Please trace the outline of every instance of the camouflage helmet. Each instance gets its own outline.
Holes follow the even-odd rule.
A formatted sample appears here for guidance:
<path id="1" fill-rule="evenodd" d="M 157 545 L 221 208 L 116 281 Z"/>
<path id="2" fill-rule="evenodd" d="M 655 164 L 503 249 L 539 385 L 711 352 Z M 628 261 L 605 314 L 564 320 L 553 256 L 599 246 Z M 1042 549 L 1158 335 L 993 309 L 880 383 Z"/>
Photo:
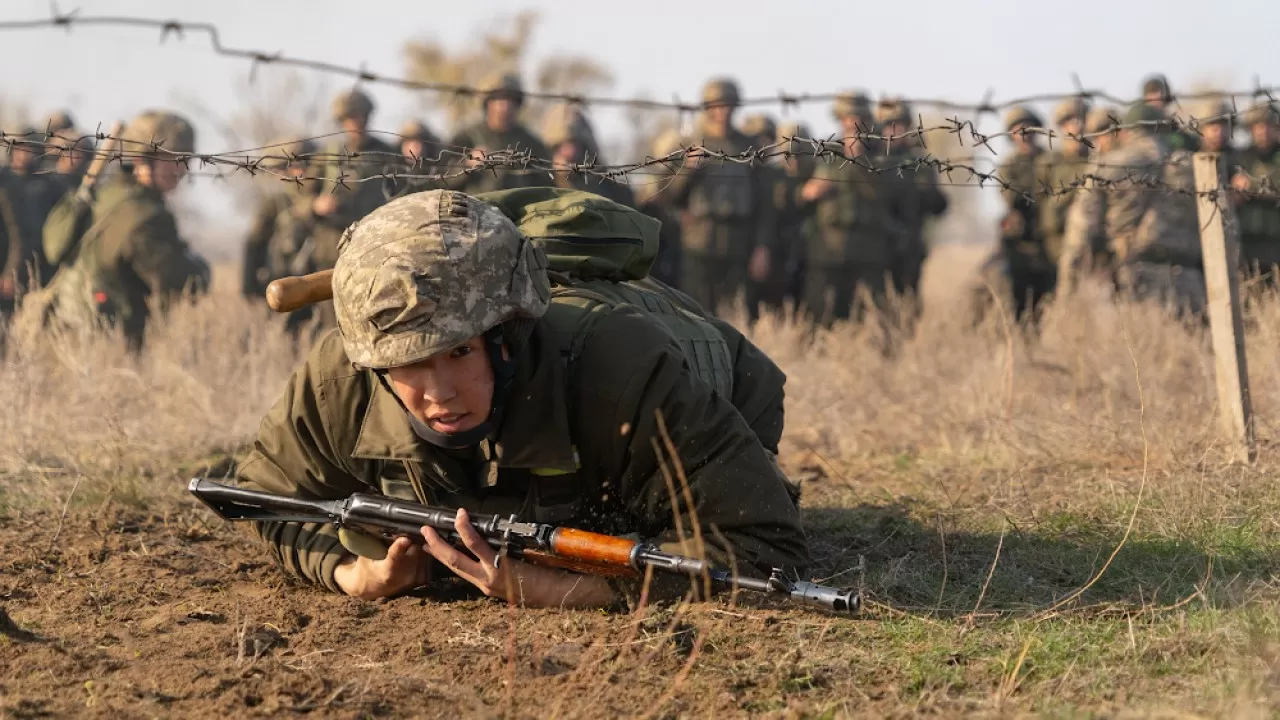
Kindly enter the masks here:
<path id="1" fill-rule="evenodd" d="M 1118 124 L 1118 113 L 1116 109 L 1107 107 L 1099 107 L 1091 110 L 1085 118 L 1084 129 L 1085 133 L 1094 134 L 1108 132 Z"/>
<path id="2" fill-rule="evenodd" d="M 734 80 L 727 78 L 716 78 L 707 82 L 703 87 L 701 95 L 702 104 L 704 108 L 724 105 L 735 107 L 741 103 L 741 95 L 739 87 Z"/>
<path id="3" fill-rule="evenodd" d="M 1057 104 L 1053 111 L 1052 118 L 1054 125 L 1060 127 L 1065 123 L 1071 120 L 1078 120 L 1083 124 L 1087 117 L 1090 109 L 1088 103 L 1082 98 L 1077 97 L 1066 99 Z"/>
<path id="4" fill-rule="evenodd" d="M 336 316 L 348 359 L 359 368 L 384 369 L 415 363 L 483 334 L 509 320 L 538 318 L 545 313 L 551 300 L 546 257 L 497 208 L 467 194 L 444 190 L 433 190 L 404 196 L 385 204 L 348 228 L 343 234 L 332 279 Z"/>
<path id="5" fill-rule="evenodd" d="M 1245 113 L 1242 119 L 1245 126 L 1251 126 L 1266 122 L 1272 124 L 1280 124 L 1280 102 L 1272 101 L 1268 102 L 1260 99 Z"/>
<path id="6" fill-rule="evenodd" d="M 334 120 L 340 121 L 347 118 L 368 118 L 375 109 L 375 105 L 369 96 L 357 88 L 354 88 L 335 97 L 332 106 L 332 113 Z"/>
<path id="7" fill-rule="evenodd" d="M 574 142 L 581 146 L 583 150 L 594 154 L 598 153 L 594 132 L 584 113 L 577 106 L 567 103 L 560 103 L 548 109 L 543 119 L 541 130 L 541 139 L 550 150 L 566 142 Z"/>
<path id="8" fill-rule="evenodd" d="M 524 102 L 524 91 L 522 81 L 518 75 L 510 72 L 490 75 L 481 82 L 478 88 L 482 107 L 491 99 L 500 98 L 510 99 L 518 105 Z"/>
<path id="9" fill-rule="evenodd" d="M 1004 117 L 1004 122 L 1006 131 L 1012 131 L 1017 125 L 1029 125 L 1033 127 L 1042 127 L 1045 125 L 1039 115 L 1028 107 L 1019 105 L 1014 107 L 1007 111 Z"/>
<path id="10" fill-rule="evenodd" d="M 414 140 L 422 142 L 436 142 L 437 138 L 431 131 L 426 124 L 418 120 L 407 120 L 401 127 L 399 134 L 401 142 L 410 140 Z"/>
<path id="11" fill-rule="evenodd" d="M 48 133 L 59 133 L 74 129 L 74 122 L 69 112 L 65 111 L 58 111 L 49 116 L 46 122 L 46 128 Z"/>
<path id="12" fill-rule="evenodd" d="M 776 136 L 777 128 L 775 121 L 767 115 L 762 113 L 759 113 L 750 115 L 743 119 L 741 128 L 742 133 L 753 139 L 764 136 L 771 140 Z"/>
<path id="13" fill-rule="evenodd" d="M 838 120 L 850 116 L 864 118 L 869 121 L 875 121 L 870 100 L 865 93 L 855 90 L 849 90 L 839 94 L 833 104 L 833 116 Z"/>
<path id="14" fill-rule="evenodd" d="M 298 139 L 290 136 L 279 138 L 267 146 L 262 157 L 262 164 L 269 168 L 282 168 L 293 162 L 304 164 L 310 161 L 312 156 L 318 152 L 319 148 L 317 143 L 310 139 Z"/>
<path id="15" fill-rule="evenodd" d="M 1191 116 L 1200 124 L 1227 123 L 1234 119 L 1234 107 L 1223 98 L 1203 100 L 1192 108 Z"/>
<path id="16" fill-rule="evenodd" d="M 149 110 L 141 114 L 125 127 L 121 139 L 125 153 L 152 152 L 157 146 L 163 150 L 175 153 L 195 153 L 195 133 L 191 124 L 182 116 L 165 111 Z"/>

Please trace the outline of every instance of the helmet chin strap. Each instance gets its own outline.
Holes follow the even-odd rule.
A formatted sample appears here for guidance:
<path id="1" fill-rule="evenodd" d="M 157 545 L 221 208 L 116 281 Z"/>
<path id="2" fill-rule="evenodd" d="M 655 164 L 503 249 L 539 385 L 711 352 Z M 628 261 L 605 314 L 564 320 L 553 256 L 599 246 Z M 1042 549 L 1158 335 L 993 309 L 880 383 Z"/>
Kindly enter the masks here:
<path id="1" fill-rule="evenodd" d="M 429 425 L 411 413 L 406 412 L 413 430 L 418 437 L 435 446 L 447 449 L 462 449 L 475 446 L 491 436 L 500 425 L 515 375 L 516 365 L 514 357 L 503 357 L 504 339 L 502 326 L 498 325 L 486 332 L 483 337 L 486 352 L 489 358 L 494 378 L 494 383 L 491 407 L 487 419 L 475 428 L 455 433 L 442 433 L 432 430 Z"/>

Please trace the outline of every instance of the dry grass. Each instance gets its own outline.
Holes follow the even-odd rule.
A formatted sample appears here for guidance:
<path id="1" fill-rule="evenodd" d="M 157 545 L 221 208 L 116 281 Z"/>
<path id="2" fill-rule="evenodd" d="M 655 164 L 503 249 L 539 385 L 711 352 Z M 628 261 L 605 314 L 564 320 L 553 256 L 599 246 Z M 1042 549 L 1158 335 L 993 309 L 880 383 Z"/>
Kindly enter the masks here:
<path id="1" fill-rule="evenodd" d="M 840 582 L 862 582 L 870 600 L 867 621 L 843 621 L 803 612 L 712 607 L 659 609 L 635 619 L 533 613 L 512 621 L 504 609 L 467 606 L 442 609 L 474 644 L 510 648 L 511 658 L 477 669 L 494 687 L 475 696 L 473 712 L 534 714 L 549 701 L 563 715 L 648 714 L 656 716 L 769 713 L 784 716 L 910 715 L 915 713 L 1048 714 L 1266 715 L 1280 708 L 1280 596 L 1276 591 L 1279 495 L 1272 481 L 1280 299 L 1261 295 L 1250 302 L 1248 348 L 1262 459 L 1256 468 L 1229 464 L 1217 432 L 1211 359 L 1204 330 L 1179 324 L 1157 309 L 1086 298 L 1051 310 L 1035 338 L 995 316 L 972 328 L 958 287 L 938 277 L 936 258 L 928 311 L 918 331 L 886 356 L 868 329 L 840 328 L 807 342 L 795 326 L 764 321 L 754 335 L 789 374 L 784 465 L 804 482 L 806 514 L 822 573 Z M 0 514 L 48 513 L 104 501 L 189 508 L 182 494 L 186 474 L 227 469 L 225 459 L 243 450 L 296 359 L 277 322 L 222 287 L 211 300 L 176 313 L 153 333 L 145 356 L 130 358 L 112 338 L 12 336 L 0 377 L 5 432 L 0 437 Z M 557 685 L 515 669 L 514 657 L 530 655 L 549 668 L 548 649 L 571 641 L 576 649 Z M 393 686 L 400 670 L 375 663 L 383 680 L 366 682 L 362 694 Z M 344 680 L 319 698 L 335 704 L 352 695 Z M 509 675 L 534 694 L 502 687 Z M 617 681 L 629 673 L 640 679 L 634 690 Z"/>

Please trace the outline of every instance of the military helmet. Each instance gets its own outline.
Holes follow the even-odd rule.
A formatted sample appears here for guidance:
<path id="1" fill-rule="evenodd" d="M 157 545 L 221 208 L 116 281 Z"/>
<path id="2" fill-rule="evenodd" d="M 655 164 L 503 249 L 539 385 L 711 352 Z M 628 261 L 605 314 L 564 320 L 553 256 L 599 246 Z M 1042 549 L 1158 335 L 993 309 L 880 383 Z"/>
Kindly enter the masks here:
<path id="1" fill-rule="evenodd" d="M 1133 104 L 1126 110 L 1122 119 L 1123 123 L 1127 128 L 1141 132 L 1152 132 L 1167 126 L 1170 121 L 1167 115 L 1159 109 L 1144 102 L 1138 102 Z"/>
<path id="2" fill-rule="evenodd" d="M 497 73 L 489 76 L 482 81 L 479 86 L 481 105 L 484 106 L 490 100 L 496 98 L 503 98 L 511 100 L 518 105 L 524 102 L 524 91 L 522 82 L 518 74 L 509 73 Z"/>
<path id="3" fill-rule="evenodd" d="M 546 257 L 495 207 L 458 191 L 434 190 L 406 195 L 381 206 L 343 232 L 332 280 L 336 317 L 348 358 L 359 368 L 385 369 L 411 364 L 455 347 L 512 319 L 536 319 L 545 313 L 551 300 Z"/>
<path id="4" fill-rule="evenodd" d="M 74 122 L 69 112 L 65 111 L 58 111 L 49 116 L 46 122 L 47 131 L 51 133 L 59 133 L 74 129 Z"/>
<path id="5" fill-rule="evenodd" d="M 762 113 L 759 113 L 750 115 L 743 119 L 741 127 L 742 133 L 753 139 L 763 136 L 767 137 L 771 139 L 775 137 L 777 132 L 777 127 L 775 121 L 767 115 Z"/>
<path id="6" fill-rule="evenodd" d="M 340 121 L 347 118 L 367 118 L 371 115 L 375 108 L 373 101 L 368 95 L 357 88 L 354 88 L 335 97 L 332 106 L 333 119 Z"/>
<path id="7" fill-rule="evenodd" d="M 1029 125 L 1033 127 L 1042 127 L 1045 125 L 1039 115 L 1028 107 L 1019 105 L 1014 107 L 1007 111 L 1004 117 L 1004 122 L 1006 131 L 1012 131 L 1017 125 Z"/>
<path id="8" fill-rule="evenodd" d="M 1234 107 L 1223 98 L 1205 100 L 1193 107 L 1191 115 L 1201 124 L 1212 123 L 1229 122 L 1234 119 Z"/>
<path id="9" fill-rule="evenodd" d="M 318 152 L 320 146 L 312 139 L 298 139 L 290 136 L 279 138 L 268 145 L 263 154 L 262 164 L 269 168 L 282 168 L 292 162 L 306 163 L 311 161 L 311 157 Z"/>
<path id="10" fill-rule="evenodd" d="M 1156 73 L 1147 76 L 1143 81 L 1142 86 L 1142 92 L 1143 98 L 1150 94 L 1159 93 L 1161 98 L 1164 102 L 1168 102 L 1172 100 L 1172 95 L 1168 81 L 1164 74 Z"/>
<path id="11" fill-rule="evenodd" d="M 158 146 L 161 150 L 176 153 L 195 153 L 195 133 L 191 124 L 182 116 L 165 111 L 149 110 L 141 114 L 126 126 L 121 138 L 124 153 L 152 152 Z"/>
<path id="12" fill-rule="evenodd" d="M 409 140 L 415 140 L 423 142 L 433 142 L 437 141 L 436 136 L 430 130 L 425 123 L 418 120 L 408 120 L 402 126 L 399 133 L 402 142 Z"/>
<path id="13" fill-rule="evenodd" d="M 1280 124 L 1280 102 L 1258 100 L 1254 104 L 1243 116 L 1243 121 L 1245 125 L 1250 126 L 1266 122 L 1273 124 Z"/>
<path id="14" fill-rule="evenodd" d="M 1085 132 L 1089 134 L 1094 134 L 1108 132 L 1118 124 L 1118 113 L 1116 109 L 1107 107 L 1099 107 L 1091 110 L 1086 117 L 1084 125 Z"/>
<path id="15" fill-rule="evenodd" d="M 567 103 L 562 103 L 549 108 L 543 119 L 541 130 L 541 138 L 546 146 L 552 149 L 566 142 L 575 142 L 585 150 L 594 154 L 599 152 L 593 130 L 586 116 L 577 106 Z"/>
<path id="16" fill-rule="evenodd" d="M 1052 117 L 1054 125 L 1060 127 L 1070 120 L 1078 120 L 1083 124 L 1089 113 L 1089 104 L 1082 98 L 1076 97 L 1065 99 L 1055 106 Z"/>
<path id="17" fill-rule="evenodd" d="M 741 101 L 741 95 L 738 85 L 734 80 L 727 78 L 715 78 L 706 83 L 702 90 L 701 99 L 704 108 L 719 105 L 737 106 Z"/>
<path id="18" fill-rule="evenodd" d="M 867 119 L 869 121 L 874 121 L 874 116 L 869 98 L 865 93 L 855 90 L 849 90 L 839 94 L 833 104 L 833 116 L 838 120 L 848 116 L 854 116 Z"/>

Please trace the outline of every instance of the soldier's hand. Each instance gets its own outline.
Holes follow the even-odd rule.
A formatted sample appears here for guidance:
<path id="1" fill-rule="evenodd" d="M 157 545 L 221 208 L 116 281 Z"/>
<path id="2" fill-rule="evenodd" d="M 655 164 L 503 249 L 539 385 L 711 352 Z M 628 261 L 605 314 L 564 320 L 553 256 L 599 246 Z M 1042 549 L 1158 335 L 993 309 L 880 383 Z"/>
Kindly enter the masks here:
<path id="1" fill-rule="evenodd" d="M 312 203 L 312 212 L 318 216 L 327 216 L 333 214 L 337 208 L 337 197 L 329 193 L 325 193 L 315 197 Z"/>
<path id="2" fill-rule="evenodd" d="M 475 529 L 465 509 L 459 509 L 455 521 L 455 528 L 471 556 L 449 544 L 432 528 L 424 526 L 421 530 L 426 541 L 426 551 L 464 580 L 469 582 L 489 596 L 533 607 L 567 606 L 574 607 L 594 607 L 606 605 L 613 600 L 613 593 L 607 582 L 597 576 L 579 575 L 533 565 L 509 558 L 502 558 L 500 568 L 497 553 Z"/>
<path id="3" fill-rule="evenodd" d="M 1231 184 L 1232 188 L 1240 192 L 1247 192 L 1251 190 L 1252 182 L 1248 175 L 1238 171 L 1231 179 Z"/>
<path id="4" fill-rule="evenodd" d="M 430 580 L 431 556 L 409 538 L 401 536 L 390 545 L 384 560 L 375 560 L 355 555 L 347 556 L 334 570 L 334 581 L 344 593 L 366 600 L 374 600 L 395 595 L 410 589 L 427 584 Z"/>
<path id="5" fill-rule="evenodd" d="M 749 277 L 756 282 L 763 282 L 768 278 L 771 268 L 771 256 L 768 248 L 762 246 L 755 248 L 749 261 Z"/>
<path id="6" fill-rule="evenodd" d="M 16 293 L 16 284 L 15 279 L 11 276 L 5 275 L 7 276 L 0 277 L 0 297 L 7 298 L 13 298 Z"/>
<path id="7" fill-rule="evenodd" d="M 823 178 L 812 178 L 804 184 L 801 190 L 801 199 L 806 202 L 810 203 L 815 202 L 826 196 L 834 187 L 832 183 L 828 180 Z"/>
<path id="8" fill-rule="evenodd" d="M 706 158 L 706 151 L 700 147 L 692 148 L 685 153 L 683 164 L 684 169 L 692 171 L 697 170 L 705 164 Z"/>
<path id="9" fill-rule="evenodd" d="M 1013 237 L 1021 237 L 1025 229 L 1025 222 L 1023 217 L 1020 213 L 1012 212 L 1005 215 L 1002 219 L 1000 224 L 1000 228 L 1003 235 Z"/>

